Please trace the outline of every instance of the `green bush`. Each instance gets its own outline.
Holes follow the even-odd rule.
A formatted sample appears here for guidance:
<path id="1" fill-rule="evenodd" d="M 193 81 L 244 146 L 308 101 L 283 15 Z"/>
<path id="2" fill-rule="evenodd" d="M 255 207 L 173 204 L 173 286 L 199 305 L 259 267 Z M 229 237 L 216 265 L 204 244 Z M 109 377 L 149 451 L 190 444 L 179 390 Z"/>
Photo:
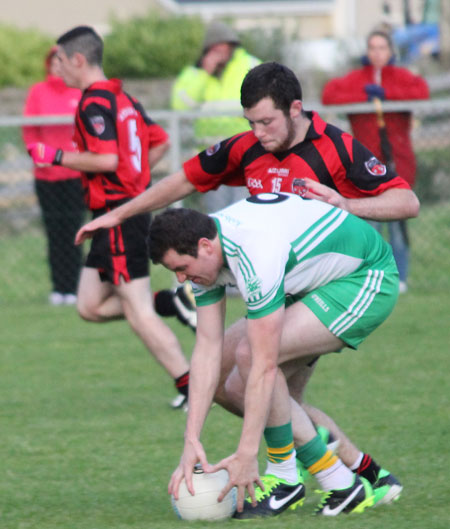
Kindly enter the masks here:
<path id="1" fill-rule="evenodd" d="M 143 17 L 137 17 L 124 21 L 113 19 L 111 23 L 111 31 L 105 39 L 105 56 L 104 63 L 106 75 L 110 77 L 131 78 L 163 78 L 177 75 L 184 66 L 195 63 L 203 40 L 205 29 L 201 20 L 197 18 L 179 17 L 163 17 L 153 14 Z"/>
<path id="2" fill-rule="evenodd" d="M 0 24 L 0 64 L 2 64 L 0 71 L 0 87 L 11 86 L 27 86 L 42 79 L 45 75 L 44 68 L 44 58 L 53 42 L 51 38 L 43 34 L 36 30 L 21 30 L 8 25 Z"/>
<path id="3" fill-rule="evenodd" d="M 165 17 L 152 12 L 146 16 L 133 18 L 123 21 L 113 18 L 110 23 L 111 31 L 105 38 L 105 48 L 104 67 L 106 76 L 133 79 L 166 78 L 176 76 L 184 66 L 195 63 L 199 56 L 206 29 L 202 19 L 194 17 Z M 44 78 L 43 60 L 54 39 L 36 30 L 22 30 L 6 25 L 0 24 L 0 59 L 2 66 L 0 73 L 0 87 L 9 86 L 27 86 Z M 262 60 L 280 60 L 280 54 L 284 36 L 279 28 L 262 33 L 253 30 L 240 33 L 243 45 L 248 51 Z"/>
<path id="4" fill-rule="evenodd" d="M 198 59 L 206 29 L 204 24 L 199 18 L 191 17 L 163 17 L 151 12 L 148 16 L 132 18 L 126 21 L 112 20 L 111 25 L 111 31 L 105 39 L 105 72 L 107 76 L 125 78 L 164 78 L 176 76 L 184 66 L 195 63 Z M 276 28 L 262 33 L 250 30 L 239 33 L 243 46 L 252 54 L 264 61 L 274 60 L 281 61 L 281 51 L 284 39 L 281 29 Z M 233 21 L 227 21 L 231 26 Z"/>

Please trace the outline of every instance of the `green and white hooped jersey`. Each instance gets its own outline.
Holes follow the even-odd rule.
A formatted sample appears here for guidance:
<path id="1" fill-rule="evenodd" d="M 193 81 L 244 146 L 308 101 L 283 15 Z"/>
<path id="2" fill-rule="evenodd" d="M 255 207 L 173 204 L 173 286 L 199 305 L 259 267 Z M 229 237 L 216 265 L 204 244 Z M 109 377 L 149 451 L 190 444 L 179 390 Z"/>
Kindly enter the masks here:
<path id="1" fill-rule="evenodd" d="M 240 201 L 212 215 L 217 225 L 225 263 L 216 283 L 210 287 L 193 284 L 197 305 L 202 306 L 218 302 L 225 294 L 225 288 L 228 284 L 237 286 L 247 305 L 249 318 L 260 318 L 275 311 L 285 303 L 287 296 L 300 297 L 337 279 L 345 277 L 363 267 L 382 268 L 392 261 L 392 251 L 380 235 L 366 222 L 340 209 L 320 201 L 304 199 L 297 195 L 282 193 L 263 193 Z"/>

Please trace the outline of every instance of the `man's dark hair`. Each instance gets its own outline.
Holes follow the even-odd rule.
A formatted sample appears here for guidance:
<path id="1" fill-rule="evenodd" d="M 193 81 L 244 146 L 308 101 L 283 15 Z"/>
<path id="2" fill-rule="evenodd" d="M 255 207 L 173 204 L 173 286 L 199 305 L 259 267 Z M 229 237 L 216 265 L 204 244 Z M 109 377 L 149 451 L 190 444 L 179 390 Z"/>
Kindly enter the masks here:
<path id="1" fill-rule="evenodd" d="M 275 108 L 282 110 L 285 115 L 288 115 L 291 105 L 294 100 L 302 100 L 302 91 L 300 83 L 296 76 L 290 69 L 283 65 L 275 62 L 267 62 L 259 65 L 250 70 L 244 78 L 241 88 L 241 104 L 243 108 L 251 109 L 255 105 L 264 98 L 269 97 L 273 100 Z"/>
<path id="2" fill-rule="evenodd" d="M 185 208 L 170 208 L 155 217 L 151 224 L 149 236 L 149 241 L 150 257 L 154 264 L 160 264 L 166 252 L 171 248 L 181 255 L 187 254 L 197 258 L 198 246 L 199 240 L 204 237 L 213 240 L 217 234 L 217 229 L 214 220 L 209 216 L 194 210 Z"/>
<path id="3" fill-rule="evenodd" d="M 58 37 L 57 44 L 61 46 L 68 57 L 72 57 L 74 53 L 80 53 L 85 56 L 85 57 L 89 65 L 102 66 L 103 54 L 103 42 L 100 36 L 90 26 L 78 26 Z"/>

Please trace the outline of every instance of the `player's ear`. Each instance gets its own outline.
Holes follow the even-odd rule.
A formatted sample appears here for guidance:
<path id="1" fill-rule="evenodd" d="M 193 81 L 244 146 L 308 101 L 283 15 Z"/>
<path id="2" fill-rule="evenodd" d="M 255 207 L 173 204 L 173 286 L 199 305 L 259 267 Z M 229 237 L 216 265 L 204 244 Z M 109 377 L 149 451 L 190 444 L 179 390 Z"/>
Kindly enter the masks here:
<path id="1" fill-rule="evenodd" d="M 72 55 L 71 60 L 72 62 L 75 66 L 80 67 L 87 63 L 87 61 L 85 56 L 79 52 L 76 52 Z"/>
<path id="2" fill-rule="evenodd" d="M 294 100 L 291 105 L 290 110 L 290 116 L 292 119 L 296 118 L 301 114 L 302 108 L 302 101 L 300 100 Z"/>
<path id="3" fill-rule="evenodd" d="M 198 252 L 199 254 L 201 250 L 207 254 L 211 254 L 213 248 L 211 240 L 205 237 L 203 237 L 199 240 L 198 245 Z"/>

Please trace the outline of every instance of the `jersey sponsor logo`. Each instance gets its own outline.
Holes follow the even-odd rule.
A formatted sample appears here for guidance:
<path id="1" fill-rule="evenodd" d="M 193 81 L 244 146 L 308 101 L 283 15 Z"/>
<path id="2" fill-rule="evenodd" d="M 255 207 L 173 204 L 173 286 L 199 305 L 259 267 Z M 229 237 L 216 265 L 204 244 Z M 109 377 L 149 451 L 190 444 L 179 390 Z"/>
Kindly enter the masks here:
<path id="1" fill-rule="evenodd" d="M 329 311 L 329 307 L 317 294 L 313 294 L 312 297 L 312 299 L 325 311 L 323 312 L 327 312 Z"/>
<path id="2" fill-rule="evenodd" d="M 118 117 L 118 118 L 120 121 L 124 121 L 127 117 L 131 116 L 135 116 L 138 114 L 137 113 L 134 107 L 130 106 L 122 108 L 119 112 Z"/>
<path id="3" fill-rule="evenodd" d="M 375 157 L 371 157 L 368 161 L 365 162 L 365 166 L 367 170 L 371 175 L 376 176 L 383 176 L 385 175 L 387 170 L 385 165 L 381 162 Z"/>
<path id="4" fill-rule="evenodd" d="M 105 122 L 103 116 L 99 115 L 100 116 L 94 116 L 90 118 L 90 121 L 96 133 L 96 134 L 100 136 L 105 130 Z"/>
<path id="5" fill-rule="evenodd" d="M 286 168 L 269 168 L 268 170 L 268 174 L 275 174 L 282 177 L 288 177 L 290 173 L 290 169 Z"/>
<path id="6" fill-rule="evenodd" d="M 252 276 L 245 281 L 245 285 L 246 291 L 249 297 L 257 296 L 257 295 L 261 293 L 261 287 L 262 283 L 261 279 L 256 276 Z"/>
<path id="7" fill-rule="evenodd" d="M 218 143 L 206 149 L 206 154 L 207 156 L 211 156 L 215 154 L 220 148 L 220 143 Z"/>
<path id="8" fill-rule="evenodd" d="M 247 186 L 250 188 L 259 189 L 263 189 L 263 185 L 261 180 L 256 178 L 251 178 L 250 176 L 247 180 Z"/>

